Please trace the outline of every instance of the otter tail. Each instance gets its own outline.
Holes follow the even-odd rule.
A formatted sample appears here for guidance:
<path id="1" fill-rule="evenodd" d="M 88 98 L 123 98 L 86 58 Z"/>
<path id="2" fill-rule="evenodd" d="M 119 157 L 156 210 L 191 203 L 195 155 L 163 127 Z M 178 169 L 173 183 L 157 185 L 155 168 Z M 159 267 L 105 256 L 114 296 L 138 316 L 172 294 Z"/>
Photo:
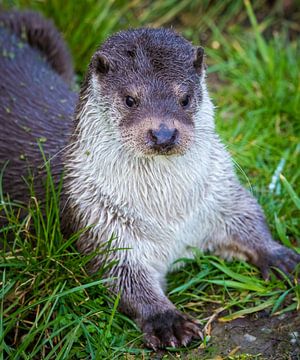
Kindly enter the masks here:
<path id="1" fill-rule="evenodd" d="M 53 22 L 44 18 L 38 13 L 27 11 L 21 12 L 17 11 L 1 12 L 0 15 L 0 23 L 27 42 L 33 47 L 39 50 L 44 55 L 51 66 L 67 83 L 71 83 L 74 75 L 71 57 L 66 45 L 60 34 L 53 24 Z"/>

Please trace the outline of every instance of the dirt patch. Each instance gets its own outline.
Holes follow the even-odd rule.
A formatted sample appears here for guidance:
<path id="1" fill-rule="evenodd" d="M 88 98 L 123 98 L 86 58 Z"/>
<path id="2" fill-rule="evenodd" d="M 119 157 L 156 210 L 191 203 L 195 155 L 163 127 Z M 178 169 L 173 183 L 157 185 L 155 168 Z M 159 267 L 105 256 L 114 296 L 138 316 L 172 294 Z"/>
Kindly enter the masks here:
<path id="1" fill-rule="evenodd" d="M 300 314 L 296 312 L 271 317 L 265 312 L 261 312 L 253 316 L 234 320 L 227 323 L 216 322 L 212 324 L 211 338 L 205 350 L 195 349 L 185 358 L 190 359 L 220 359 L 224 358 L 257 359 L 296 360 L 300 359 Z M 241 354 L 249 354 L 249 356 L 238 357 Z"/>

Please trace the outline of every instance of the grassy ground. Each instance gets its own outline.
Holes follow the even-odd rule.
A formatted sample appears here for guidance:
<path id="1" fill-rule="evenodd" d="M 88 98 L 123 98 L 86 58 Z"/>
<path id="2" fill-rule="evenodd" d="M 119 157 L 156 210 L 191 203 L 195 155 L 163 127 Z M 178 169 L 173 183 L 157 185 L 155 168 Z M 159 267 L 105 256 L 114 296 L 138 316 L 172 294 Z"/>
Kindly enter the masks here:
<path id="1" fill-rule="evenodd" d="M 288 246 L 300 247 L 300 118 L 300 67 L 299 40 L 291 40 L 291 31 L 297 31 L 297 24 L 290 20 L 278 28 L 280 14 L 263 7 L 261 12 L 271 15 L 258 25 L 248 1 L 216 1 L 212 7 L 212 1 L 153 2 L 147 7 L 141 2 L 106 1 L 66 2 L 62 8 L 60 1 L 36 2 L 21 1 L 6 2 L 7 7 L 14 4 L 40 9 L 53 18 L 65 35 L 74 55 L 77 72 L 82 75 L 90 55 L 101 40 L 114 30 L 149 23 L 156 25 L 173 24 L 196 42 L 200 38 L 199 29 L 207 35 L 206 48 L 208 66 L 208 81 L 215 104 L 217 128 L 233 156 L 240 179 L 255 194 L 265 211 L 274 237 Z M 6 243 L 9 232 L 14 234 L 14 246 L 0 251 L 0 359 L 107 359 L 122 358 L 133 359 L 148 358 L 152 354 L 142 347 L 141 335 L 135 324 L 116 310 L 118 300 L 112 298 L 105 287 L 107 280 L 98 275 L 90 278 L 83 268 L 89 259 L 78 254 L 74 246 L 76 235 L 66 241 L 61 234 L 58 216 L 58 203 L 59 189 L 54 190 L 49 177 L 47 207 L 47 215 L 44 219 L 34 199 L 28 207 L 26 219 L 21 221 L 18 216 L 18 209 L 1 199 L 0 210 L 6 208 L 9 225 L 0 230 L 0 241 Z M 195 261 L 181 259 L 187 265 L 181 270 L 169 276 L 169 297 L 183 311 L 192 312 L 205 325 L 209 317 L 216 313 L 221 321 L 229 321 L 237 317 L 266 309 L 271 314 L 288 312 L 300 309 L 300 286 L 290 279 L 279 280 L 273 275 L 268 283 L 262 280 L 257 270 L 243 262 L 227 263 L 217 258 L 195 252 Z M 195 341 L 189 348 L 165 353 L 163 358 L 177 358 L 190 352 L 200 344 Z M 209 332 L 202 346 L 202 358 L 212 357 Z M 29 231 L 29 224 L 34 224 L 34 231 Z M 264 3 L 257 1 L 257 7 Z"/>

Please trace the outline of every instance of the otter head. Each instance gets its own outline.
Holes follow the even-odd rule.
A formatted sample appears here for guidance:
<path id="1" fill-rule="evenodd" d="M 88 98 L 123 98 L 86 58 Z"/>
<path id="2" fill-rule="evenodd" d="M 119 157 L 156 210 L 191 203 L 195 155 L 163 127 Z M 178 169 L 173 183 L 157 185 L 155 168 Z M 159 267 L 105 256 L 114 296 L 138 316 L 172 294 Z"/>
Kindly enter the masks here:
<path id="1" fill-rule="evenodd" d="M 185 153 L 193 143 L 195 129 L 194 116 L 202 97 L 200 82 L 203 72 L 203 49 L 194 47 L 186 40 L 171 30 L 146 28 L 121 32 L 111 37 L 97 50 L 92 59 L 89 69 L 88 88 L 93 90 L 94 100 L 107 116 L 102 120 L 107 122 L 107 126 L 112 126 L 118 133 L 117 138 L 129 149 L 141 156 L 170 155 Z"/>

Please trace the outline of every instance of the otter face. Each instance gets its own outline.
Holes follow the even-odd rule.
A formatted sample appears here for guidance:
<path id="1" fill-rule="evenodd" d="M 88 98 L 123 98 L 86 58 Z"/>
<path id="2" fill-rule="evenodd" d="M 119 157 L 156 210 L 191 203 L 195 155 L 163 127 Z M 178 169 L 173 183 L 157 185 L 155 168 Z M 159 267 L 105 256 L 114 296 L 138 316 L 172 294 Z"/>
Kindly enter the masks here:
<path id="1" fill-rule="evenodd" d="M 89 70 L 89 79 L 99 106 L 105 105 L 105 109 L 118 133 L 120 141 L 137 155 L 146 156 L 184 154 L 193 143 L 195 130 L 194 115 L 201 100 L 201 93 L 200 80 L 203 73 L 203 48 L 195 49 L 188 41 L 172 31 L 165 29 L 139 29 L 119 33 L 109 38 L 95 54 L 92 59 Z"/>

